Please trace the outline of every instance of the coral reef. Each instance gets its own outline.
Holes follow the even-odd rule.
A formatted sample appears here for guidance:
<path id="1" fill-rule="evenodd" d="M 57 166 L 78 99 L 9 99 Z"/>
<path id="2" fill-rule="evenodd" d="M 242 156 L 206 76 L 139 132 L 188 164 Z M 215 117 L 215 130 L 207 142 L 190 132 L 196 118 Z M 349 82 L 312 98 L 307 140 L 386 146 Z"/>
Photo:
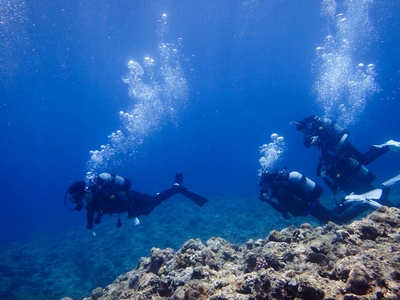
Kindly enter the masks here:
<path id="1" fill-rule="evenodd" d="M 313 228 L 310 224 L 304 224 L 299 227 L 291 226 L 280 231 L 273 230 L 265 239 L 250 240 L 240 247 L 221 238 L 211 238 L 204 244 L 198 239 L 187 240 L 179 250 L 153 248 L 149 257 L 142 257 L 135 269 L 117 278 L 114 282 L 103 289 L 98 288 L 93 291 L 92 296 L 84 299 L 112 300 L 119 299 L 264 299 L 344 299 L 348 300 L 365 299 L 400 299 L 400 209 L 382 207 L 363 219 L 344 226 L 329 223 L 322 227 Z"/>
<path id="2" fill-rule="evenodd" d="M 188 239 L 197 238 L 206 241 L 213 237 L 221 237 L 233 244 L 242 245 L 251 238 L 256 239 L 263 238 L 273 229 L 280 230 L 293 224 L 298 227 L 306 221 L 318 227 L 318 223 L 309 217 L 299 217 L 286 220 L 282 218 L 280 213 L 269 209 L 267 205 L 256 198 L 215 198 L 202 208 L 179 195 L 157 207 L 151 214 L 140 218 L 141 224 L 136 226 L 124 216 L 122 216 L 122 228 L 117 228 L 117 215 L 103 217 L 102 222 L 92 232 L 86 229 L 85 213 L 79 216 L 76 226 L 52 235 L 37 236 L 32 243 L 0 245 L 0 299 L 14 300 L 59 299 L 66 295 L 74 299 L 82 299 L 96 287 L 104 287 L 120 275 L 134 268 L 141 257 L 148 255 L 153 247 L 179 249 Z"/>

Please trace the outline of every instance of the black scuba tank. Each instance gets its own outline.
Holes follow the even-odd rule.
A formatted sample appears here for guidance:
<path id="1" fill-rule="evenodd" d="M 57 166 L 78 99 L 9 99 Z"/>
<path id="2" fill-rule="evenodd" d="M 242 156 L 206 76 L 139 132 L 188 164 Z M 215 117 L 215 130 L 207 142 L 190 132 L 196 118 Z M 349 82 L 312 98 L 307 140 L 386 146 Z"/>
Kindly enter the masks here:
<path id="1" fill-rule="evenodd" d="M 121 176 L 110 173 L 102 173 L 97 177 L 102 181 L 103 185 L 104 185 L 114 190 L 121 191 L 126 191 L 130 189 L 131 185 L 131 181 L 128 179 Z"/>

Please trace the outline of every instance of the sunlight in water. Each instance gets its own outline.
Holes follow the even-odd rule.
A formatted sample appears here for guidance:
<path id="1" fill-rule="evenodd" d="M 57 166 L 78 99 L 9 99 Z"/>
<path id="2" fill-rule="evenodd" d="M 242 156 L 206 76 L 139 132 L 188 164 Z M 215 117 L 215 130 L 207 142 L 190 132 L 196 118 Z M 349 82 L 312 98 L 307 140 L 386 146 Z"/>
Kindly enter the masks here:
<path id="1" fill-rule="evenodd" d="M 142 63 L 132 60 L 128 62 L 128 74 L 122 79 L 128 86 L 128 92 L 131 103 L 131 107 L 125 111 L 120 111 L 119 115 L 123 125 L 121 130 L 111 133 L 108 137 L 108 143 L 100 146 L 100 150 L 94 150 L 90 151 L 91 158 L 87 163 L 87 171 L 94 172 L 100 169 L 119 165 L 124 161 L 133 159 L 139 145 L 152 133 L 158 130 L 167 122 L 176 122 L 177 114 L 180 108 L 185 108 L 188 91 L 187 84 L 179 60 L 179 53 L 175 44 L 164 42 L 164 37 L 168 30 L 166 14 L 162 14 L 162 19 L 158 21 L 158 25 L 156 33 L 159 39 L 158 46 L 159 57 L 158 60 L 149 57 L 145 57 Z"/>
<path id="2" fill-rule="evenodd" d="M 368 100 L 375 93 L 379 91 L 379 88 L 375 81 L 376 74 L 373 64 L 366 64 L 359 61 L 365 60 L 365 55 L 367 51 L 369 42 L 373 34 L 373 28 L 369 20 L 368 13 L 372 0 L 366 0 L 354 1 L 346 0 L 344 6 L 345 12 L 337 14 L 337 6 L 335 0 L 324 0 L 322 4 L 321 15 L 327 19 L 329 35 L 325 38 L 324 45 L 317 48 L 317 60 L 316 64 L 317 78 L 315 85 L 318 101 L 324 110 L 326 116 L 336 119 L 341 124 L 346 127 L 350 124 L 355 123 L 363 112 Z"/>

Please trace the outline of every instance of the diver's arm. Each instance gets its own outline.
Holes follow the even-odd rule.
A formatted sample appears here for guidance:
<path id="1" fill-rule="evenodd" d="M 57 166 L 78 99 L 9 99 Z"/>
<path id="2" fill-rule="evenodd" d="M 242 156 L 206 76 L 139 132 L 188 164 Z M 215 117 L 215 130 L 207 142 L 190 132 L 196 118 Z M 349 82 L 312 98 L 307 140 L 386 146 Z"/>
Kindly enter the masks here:
<path id="1" fill-rule="evenodd" d="M 325 183 L 331 190 L 334 194 L 337 192 L 337 188 L 335 184 L 331 181 L 330 181 L 326 175 L 326 169 L 323 168 L 324 164 L 322 163 L 321 158 L 317 166 L 316 173 L 317 176 L 322 177 L 322 178 Z"/>
<path id="2" fill-rule="evenodd" d="M 282 215 L 285 219 L 289 219 L 289 217 L 287 213 L 286 209 L 283 208 L 280 204 L 275 202 L 271 200 L 273 198 L 271 197 L 269 198 L 265 198 L 261 201 L 263 201 L 267 203 L 275 210 L 281 213 Z"/>
<path id="3" fill-rule="evenodd" d="M 310 148 L 312 144 L 312 137 L 311 135 L 306 133 L 305 135 L 304 133 L 304 137 L 303 141 L 304 145 L 306 148 Z"/>
<path id="4" fill-rule="evenodd" d="M 269 199 L 266 199 L 265 202 L 269 204 L 272 208 L 280 212 L 282 212 L 282 207 L 281 209 L 280 205 Z"/>

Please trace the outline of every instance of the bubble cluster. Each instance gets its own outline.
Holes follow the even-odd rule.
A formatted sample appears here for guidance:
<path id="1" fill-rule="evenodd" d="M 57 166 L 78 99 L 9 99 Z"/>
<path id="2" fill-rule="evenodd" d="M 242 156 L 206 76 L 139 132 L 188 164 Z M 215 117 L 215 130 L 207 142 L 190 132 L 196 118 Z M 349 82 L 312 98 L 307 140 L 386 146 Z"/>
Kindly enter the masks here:
<path id="1" fill-rule="evenodd" d="M 373 64 L 364 64 L 359 62 L 360 58 L 367 47 L 373 30 L 368 17 L 369 4 L 373 1 L 364 0 L 356 1 L 345 0 L 346 13 L 336 14 L 336 4 L 334 0 L 324 0 L 322 5 L 321 14 L 327 18 L 328 22 L 332 23 L 334 28 L 328 31 L 336 33 L 330 34 L 325 38 L 324 45 L 316 48 L 317 56 L 316 70 L 317 72 L 317 79 L 314 87 L 316 92 L 318 101 L 324 110 L 326 116 L 333 117 L 346 127 L 351 123 L 355 123 L 363 112 L 369 98 L 380 89 L 375 81 L 376 75 Z"/>
<path id="2" fill-rule="evenodd" d="M 186 104 L 188 91 L 187 84 L 180 62 L 179 52 L 176 46 L 172 43 L 168 43 L 164 41 L 164 34 L 168 32 L 168 28 L 166 20 L 167 16 L 164 14 L 158 23 L 157 34 L 160 39 L 158 43 L 158 48 L 159 56 L 157 60 L 149 57 L 145 57 L 142 63 L 132 60 L 128 62 L 128 72 L 122 79 L 128 86 L 128 92 L 131 103 L 131 107 L 125 111 L 120 111 L 119 115 L 122 123 L 122 129 L 108 135 L 109 143 L 100 147 L 100 150 L 94 150 L 90 151 L 91 158 L 87 163 L 87 167 L 89 171 L 93 171 L 121 164 L 124 161 L 133 157 L 138 148 L 151 133 L 158 130 L 167 122 L 177 122 L 177 114 L 181 108 L 185 108 Z"/>
<path id="3" fill-rule="evenodd" d="M 336 2 L 333 0 L 324 0 L 322 1 L 321 12 L 321 16 L 325 17 L 329 19 L 333 19 L 335 15 L 336 11 Z"/>
<path id="4" fill-rule="evenodd" d="M 97 173 L 93 172 L 89 172 L 91 171 L 87 172 L 85 178 L 86 186 L 89 187 L 96 185 L 97 175 Z"/>
<path id="5" fill-rule="evenodd" d="M 282 159 L 284 150 L 286 149 L 284 137 L 274 133 L 271 136 L 271 142 L 267 144 L 263 144 L 260 148 L 260 152 L 262 156 L 259 161 L 261 167 L 259 170 L 259 177 L 263 173 L 268 171 L 271 172 L 277 162 Z"/>

